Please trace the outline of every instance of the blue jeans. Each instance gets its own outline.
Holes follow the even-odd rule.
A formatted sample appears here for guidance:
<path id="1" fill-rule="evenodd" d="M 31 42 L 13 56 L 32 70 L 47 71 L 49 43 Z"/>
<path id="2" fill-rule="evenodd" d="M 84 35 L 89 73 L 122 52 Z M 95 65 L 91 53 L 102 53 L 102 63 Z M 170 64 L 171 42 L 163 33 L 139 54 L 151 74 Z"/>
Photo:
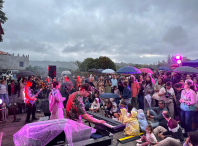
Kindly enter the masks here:
<path id="1" fill-rule="evenodd" d="M 7 94 L 0 94 L 0 100 L 1 98 L 3 103 L 4 101 L 6 105 L 8 108 L 10 106 L 9 103 L 9 99 Z"/>
<path id="2" fill-rule="evenodd" d="M 140 96 L 138 97 L 139 109 L 145 110 L 144 109 L 144 96 Z"/>
<path id="3" fill-rule="evenodd" d="M 154 120 L 154 122 L 149 124 L 154 128 L 157 128 L 155 127 L 159 126 L 159 121 L 158 120 Z M 152 116 L 156 116 L 158 115 L 154 112 L 156 111 L 150 110 L 150 115 Z"/>
<path id="4" fill-rule="evenodd" d="M 194 111 L 183 111 L 181 108 L 181 126 L 185 129 L 185 133 L 190 132 L 188 131 L 192 131 L 192 126 L 191 125 L 194 114 Z"/>

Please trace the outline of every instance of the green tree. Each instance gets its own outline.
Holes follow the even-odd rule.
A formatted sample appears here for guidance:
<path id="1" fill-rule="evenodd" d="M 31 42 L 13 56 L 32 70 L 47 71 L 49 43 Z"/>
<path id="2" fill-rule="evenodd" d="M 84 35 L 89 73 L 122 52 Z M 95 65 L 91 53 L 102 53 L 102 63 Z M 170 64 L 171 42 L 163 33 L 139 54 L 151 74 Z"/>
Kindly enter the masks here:
<path id="1" fill-rule="evenodd" d="M 101 56 L 101 57 L 95 59 L 91 58 L 86 58 L 82 63 L 78 61 L 76 61 L 77 66 L 79 67 L 79 71 L 88 71 L 88 70 L 93 68 L 98 69 L 109 69 L 107 68 L 112 69 L 116 71 L 116 66 L 115 64 L 110 58 Z"/>
<path id="2" fill-rule="evenodd" d="M 8 19 L 5 15 L 5 13 L 1 10 L 3 9 L 3 5 L 4 1 L 2 0 L 0 0 L 0 23 L 4 24 Z M 3 40 L 3 38 L 1 34 L 0 36 L 0 42 L 4 41 Z"/>
<path id="3" fill-rule="evenodd" d="M 100 68 L 103 69 L 114 69 L 112 70 L 116 71 L 116 66 L 114 62 L 109 58 L 105 56 L 100 56 L 99 59 Z"/>

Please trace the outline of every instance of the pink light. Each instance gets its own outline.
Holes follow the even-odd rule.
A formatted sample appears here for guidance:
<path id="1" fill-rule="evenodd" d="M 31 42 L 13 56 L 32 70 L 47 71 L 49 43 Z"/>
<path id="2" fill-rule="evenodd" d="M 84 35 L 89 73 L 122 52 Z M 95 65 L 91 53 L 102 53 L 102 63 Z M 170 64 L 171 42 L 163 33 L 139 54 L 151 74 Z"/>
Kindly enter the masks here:
<path id="1" fill-rule="evenodd" d="M 178 60 L 177 63 L 180 64 L 181 62 L 181 60 Z"/>
<path id="2" fill-rule="evenodd" d="M 176 59 L 180 59 L 182 57 L 178 55 L 177 54 Z"/>

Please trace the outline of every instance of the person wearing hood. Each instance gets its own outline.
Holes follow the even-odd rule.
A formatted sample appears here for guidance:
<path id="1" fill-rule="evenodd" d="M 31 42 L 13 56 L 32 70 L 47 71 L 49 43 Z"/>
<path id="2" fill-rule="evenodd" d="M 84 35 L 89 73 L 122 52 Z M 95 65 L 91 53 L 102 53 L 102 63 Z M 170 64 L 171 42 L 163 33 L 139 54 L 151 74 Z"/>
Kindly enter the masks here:
<path id="1" fill-rule="evenodd" d="M 94 112 L 98 112 L 100 107 L 99 99 L 97 98 L 95 98 L 94 102 L 92 104 L 90 109 L 89 110 Z"/>
<path id="2" fill-rule="evenodd" d="M 49 95 L 49 108 L 51 113 L 50 120 L 55 119 L 64 119 L 63 108 L 64 108 L 63 103 L 63 101 L 67 100 L 66 99 L 64 96 L 63 98 L 59 90 L 60 87 L 60 83 L 58 81 L 54 81 L 53 84 L 53 88 Z"/>
<path id="3" fill-rule="evenodd" d="M 114 113 L 116 113 L 118 109 L 117 110 L 117 105 L 114 101 L 112 104 L 112 108 L 111 108 L 110 113 L 113 117 Z"/>
<path id="4" fill-rule="evenodd" d="M 127 116 L 127 109 L 126 108 L 122 108 L 121 110 L 120 108 L 120 113 L 121 111 L 120 116 L 118 120 L 118 121 L 126 125 L 127 124 L 123 122 L 126 121 L 128 119 Z"/>
<path id="5" fill-rule="evenodd" d="M 144 112 L 140 112 L 142 113 L 138 113 L 138 120 L 140 127 L 140 128 L 142 131 L 146 131 L 146 128 L 148 124 L 146 120 L 146 118 Z"/>
<path id="6" fill-rule="evenodd" d="M 138 115 L 136 111 L 131 111 L 131 117 L 128 118 L 128 117 L 124 119 L 124 124 L 126 124 L 126 127 L 124 131 L 125 131 L 125 135 L 132 136 L 136 136 L 140 133 L 139 124 L 137 119 L 137 115 Z"/>
<path id="7" fill-rule="evenodd" d="M 128 108 L 125 102 L 123 101 L 121 101 L 120 106 L 118 108 L 118 112 L 116 113 L 114 113 L 114 117 L 119 119 L 121 115 L 121 109 L 125 108 L 127 111 Z"/>

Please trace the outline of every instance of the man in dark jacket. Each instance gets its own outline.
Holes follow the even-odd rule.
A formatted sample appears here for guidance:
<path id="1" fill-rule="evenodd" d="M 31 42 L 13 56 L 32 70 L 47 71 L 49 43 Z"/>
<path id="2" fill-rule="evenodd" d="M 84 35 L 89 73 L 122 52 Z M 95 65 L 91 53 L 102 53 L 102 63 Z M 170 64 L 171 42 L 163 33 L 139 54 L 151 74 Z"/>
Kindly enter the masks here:
<path id="1" fill-rule="evenodd" d="M 159 142 L 158 145 L 161 146 L 173 145 L 176 146 L 182 146 L 182 144 L 184 141 L 184 139 L 181 127 L 179 125 L 177 122 L 177 121 L 170 117 L 170 113 L 167 111 L 163 111 L 162 116 L 163 114 L 163 116 L 166 120 L 167 121 L 168 129 L 163 128 L 165 127 L 158 126 L 158 127 L 153 130 L 155 131 L 153 131 L 155 135 L 157 135 L 163 140 Z M 166 135 L 171 135 L 170 137 L 164 136 Z"/>
<path id="2" fill-rule="evenodd" d="M 131 103 L 131 98 L 132 98 L 131 94 L 131 90 L 129 86 L 128 85 L 128 81 L 124 81 L 123 85 L 124 87 L 124 88 L 122 96 L 119 97 L 124 99 L 126 104 L 129 105 L 127 104 Z"/>

